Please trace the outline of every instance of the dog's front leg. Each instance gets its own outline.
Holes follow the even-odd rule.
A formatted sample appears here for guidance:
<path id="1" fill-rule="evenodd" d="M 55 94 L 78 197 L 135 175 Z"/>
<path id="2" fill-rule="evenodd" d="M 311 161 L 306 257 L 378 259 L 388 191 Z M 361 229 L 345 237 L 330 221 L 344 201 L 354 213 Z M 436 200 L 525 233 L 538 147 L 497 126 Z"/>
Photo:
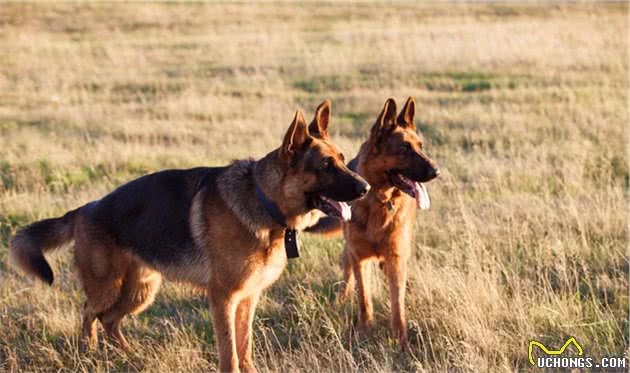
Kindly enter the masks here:
<path id="1" fill-rule="evenodd" d="M 365 260 L 359 261 L 357 260 L 353 262 L 353 269 L 357 287 L 357 294 L 359 306 L 358 325 L 359 332 L 365 332 L 371 326 L 373 317 L 373 310 L 371 296 L 370 281 L 371 283 L 370 274 L 369 261 Z"/>
<path id="2" fill-rule="evenodd" d="M 408 346 L 406 321 L 405 314 L 405 299 L 407 275 L 407 266 L 406 259 L 397 255 L 393 255 L 385 259 L 385 270 L 389 284 L 391 314 L 391 325 L 392 333 L 399 339 L 402 350 L 407 350 Z"/>
<path id="3" fill-rule="evenodd" d="M 212 316 L 216 341 L 218 349 L 219 359 L 219 372 L 239 372 L 239 365 L 236 344 L 235 322 L 236 304 L 234 297 L 230 293 L 223 290 L 216 290 L 211 287 L 208 292 L 210 299 Z"/>
<path id="4" fill-rule="evenodd" d="M 351 299 L 354 293 L 354 289 L 355 285 L 354 283 L 353 260 L 351 255 L 350 249 L 346 243 L 342 256 L 341 263 L 343 274 L 343 287 L 340 291 L 337 296 L 337 301 Z"/>
<path id="5" fill-rule="evenodd" d="M 242 372 L 256 373 L 256 369 L 253 361 L 252 348 L 253 339 L 252 334 L 252 326 L 256 307 L 260 294 L 259 292 L 242 300 L 239 304 L 236 311 L 236 340 L 239 362 L 239 366 Z"/>

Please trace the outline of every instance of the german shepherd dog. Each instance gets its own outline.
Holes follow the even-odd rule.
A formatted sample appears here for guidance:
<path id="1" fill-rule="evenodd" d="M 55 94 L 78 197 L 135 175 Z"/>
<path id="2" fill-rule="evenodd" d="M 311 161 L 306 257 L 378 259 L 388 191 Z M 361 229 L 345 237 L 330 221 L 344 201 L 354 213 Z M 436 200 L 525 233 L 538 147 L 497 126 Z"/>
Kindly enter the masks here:
<path id="1" fill-rule="evenodd" d="M 43 254 L 73 239 L 75 243 L 74 259 L 79 279 L 87 297 L 82 312 L 82 333 L 93 346 L 96 339 L 96 318 L 100 321 L 107 335 L 125 349 L 129 347 L 120 330 L 121 320 L 128 314 L 139 314 L 152 303 L 163 278 L 188 283 L 207 290 L 218 348 L 220 371 L 255 371 L 252 355 L 252 323 L 256 305 L 262 291 L 276 281 L 286 265 L 285 231 L 304 228 L 320 215 L 320 210 L 330 215 L 348 218 L 349 208 L 345 202 L 364 196 L 370 187 L 360 176 L 346 168 L 341 152 L 329 139 L 327 131 L 331 115 L 330 101 L 325 101 L 318 108 L 314 119 L 308 127 L 301 113 L 297 111 L 280 147 L 259 160 L 241 160 L 224 167 L 166 170 L 141 177 L 121 186 L 101 199 L 87 204 L 60 217 L 36 222 L 22 229 L 10 242 L 10 259 L 14 265 L 49 284 L 53 283 L 53 273 Z"/>
<path id="2" fill-rule="evenodd" d="M 361 146 L 357 157 L 349 163 L 349 167 L 365 178 L 372 187 L 365 198 L 352 203 L 352 219 L 343 223 L 334 217 L 326 217 L 307 230 L 316 233 L 332 234 L 342 229 L 346 240 L 342 260 L 345 288 L 340 296 L 347 297 L 353 293 L 355 277 L 359 304 L 358 329 L 363 330 L 368 328 L 374 317 L 369 285 L 369 261 L 378 260 L 384 270 L 389 283 L 390 302 L 392 311 L 391 324 L 392 331 L 399 340 L 403 350 L 407 348 L 407 335 L 404 308 L 407 274 L 407 262 L 410 254 L 413 229 L 417 208 L 426 209 L 430 206 L 429 194 L 423 183 L 430 181 L 440 174 L 438 167 L 424 152 L 422 139 L 418 136 L 414 122 L 416 104 L 410 96 L 398 117 L 394 99 L 388 99 L 370 133 L 368 140 Z"/>

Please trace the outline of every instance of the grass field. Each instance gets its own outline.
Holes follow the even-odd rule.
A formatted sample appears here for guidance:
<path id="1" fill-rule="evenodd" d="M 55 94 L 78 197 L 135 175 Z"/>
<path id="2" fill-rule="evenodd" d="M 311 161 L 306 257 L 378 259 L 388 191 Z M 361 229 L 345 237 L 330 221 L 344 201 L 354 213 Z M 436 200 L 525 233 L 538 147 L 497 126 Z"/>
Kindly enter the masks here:
<path id="1" fill-rule="evenodd" d="M 442 177 L 430 184 L 433 209 L 419 214 L 411 266 L 407 309 L 412 352 L 402 355 L 389 335 L 387 294 L 380 273 L 375 282 L 376 327 L 367 335 L 354 334 L 355 306 L 333 303 L 341 275 L 338 263 L 343 241 L 302 235 L 304 256 L 292 262 L 260 303 L 255 322 L 255 358 L 260 371 L 511 371 L 528 369 L 527 346 L 531 338 L 556 348 L 573 335 L 590 357 L 629 354 L 628 288 L 628 4 L 528 6 L 504 5 L 275 5 L 89 5 L 3 4 L 0 11 L 0 371 L 198 371 L 216 368 L 217 358 L 208 307 L 202 294 L 177 284 L 166 282 L 151 309 L 123 323 L 134 352 L 126 354 L 107 344 L 92 352 L 81 353 L 78 335 L 81 294 L 70 263 L 70 246 L 50 256 L 57 279 L 52 289 L 14 271 L 6 265 L 8 237 L 26 223 L 58 214 L 99 198 L 121 183 L 157 169 L 224 164 L 236 158 L 259 157 L 278 146 L 296 108 L 302 108 L 310 119 L 317 104 L 328 97 L 333 102 L 332 134 L 347 156 L 355 153 L 388 96 L 402 101 L 412 94 L 418 102 L 417 124 L 425 136 L 428 152 L 441 165 Z"/>

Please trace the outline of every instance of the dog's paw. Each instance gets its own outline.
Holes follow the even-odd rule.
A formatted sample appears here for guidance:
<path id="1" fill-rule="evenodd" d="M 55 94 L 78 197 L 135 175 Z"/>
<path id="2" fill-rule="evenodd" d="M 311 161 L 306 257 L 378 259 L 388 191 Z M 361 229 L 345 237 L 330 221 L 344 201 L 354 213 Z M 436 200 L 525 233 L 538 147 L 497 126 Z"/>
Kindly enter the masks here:
<path id="1" fill-rule="evenodd" d="M 409 352 L 410 348 L 410 346 L 406 335 L 405 335 L 401 337 L 399 341 L 400 347 L 400 351 L 404 353 L 405 353 Z"/>
<path id="2" fill-rule="evenodd" d="M 247 364 L 241 364 L 239 367 L 241 373 L 256 373 L 258 372 L 254 365 L 253 364 L 249 364 L 245 363 Z"/>
<path id="3" fill-rule="evenodd" d="M 357 321 L 356 328 L 357 333 L 362 334 L 366 334 L 372 326 L 373 325 L 373 321 L 370 317 L 369 319 L 360 319 Z"/>

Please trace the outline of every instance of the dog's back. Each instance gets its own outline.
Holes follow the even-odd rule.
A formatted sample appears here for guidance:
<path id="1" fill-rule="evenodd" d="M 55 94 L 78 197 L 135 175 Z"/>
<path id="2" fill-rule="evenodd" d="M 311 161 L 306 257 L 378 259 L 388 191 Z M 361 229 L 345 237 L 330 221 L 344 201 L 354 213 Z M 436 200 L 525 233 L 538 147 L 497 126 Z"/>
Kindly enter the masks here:
<path id="1" fill-rule="evenodd" d="M 197 257 L 197 255 L 188 251 L 195 250 L 194 241 L 190 227 L 190 214 L 193 198 L 203 187 L 212 186 L 216 179 L 227 167 L 208 168 L 202 167 L 186 170 L 166 170 L 141 177 L 118 188 L 100 200 L 87 206 L 82 213 L 89 222 L 100 229 L 118 245 L 128 248 L 146 262 L 159 266 L 185 261 L 187 257 Z"/>
<path id="2" fill-rule="evenodd" d="M 192 253 L 186 251 L 195 249 L 190 229 L 189 217 L 193 198 L 199 190 L 218 176 L 226 167 L 209 168 L 202 167 L 186 170 L 166 170 L 143 176 L 119 187 L 101 199 L 87 204 L 60 217 L 48 219 L 33 223 L 19 231 L 11 241 L 10 250 L 11 261 L 26 272 L 34 275 L 50 284 L 54 278 L 52 270 L 42 254 L 52 250 L 72 240 L 75 234 L 75 220 L 80 217 L 83 225 L 90 226 L 91 235 L 98 236 L 117 246 L 123 247 L 149 263 L 158 265 L 162 264 L 166 265 L 183 260 Z"/>

